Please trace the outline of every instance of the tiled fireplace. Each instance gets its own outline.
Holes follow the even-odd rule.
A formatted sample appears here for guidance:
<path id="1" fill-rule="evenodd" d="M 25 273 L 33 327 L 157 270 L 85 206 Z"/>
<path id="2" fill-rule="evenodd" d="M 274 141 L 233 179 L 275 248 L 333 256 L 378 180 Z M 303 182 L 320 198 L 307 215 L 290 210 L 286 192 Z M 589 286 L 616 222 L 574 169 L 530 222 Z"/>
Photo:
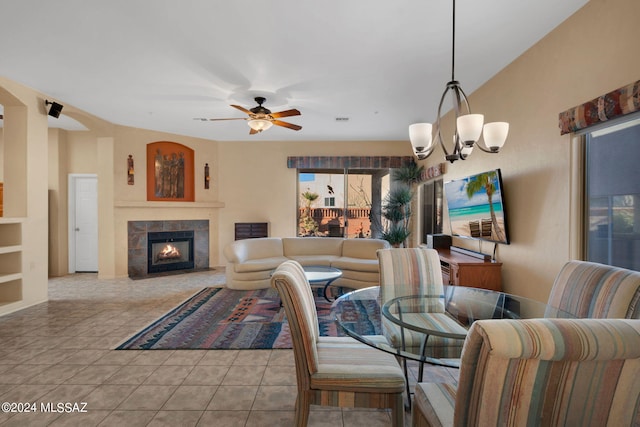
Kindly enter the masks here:
<path id="1" fill-rule="evenodd" d="M 168 220 L 164 221 L 128 221 L 128 275 L 132 278 L 139 278 L 148 276 L 152 274 L 173 271 L 181 271 L 185 272 L 209 268 L 209 220 Z"/>

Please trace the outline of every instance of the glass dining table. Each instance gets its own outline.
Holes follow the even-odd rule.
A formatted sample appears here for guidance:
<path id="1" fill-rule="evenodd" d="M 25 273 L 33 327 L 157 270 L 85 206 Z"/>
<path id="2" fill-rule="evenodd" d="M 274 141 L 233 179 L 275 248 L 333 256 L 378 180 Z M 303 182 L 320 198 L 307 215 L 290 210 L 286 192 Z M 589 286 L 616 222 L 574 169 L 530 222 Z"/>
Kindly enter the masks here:
<path id="1" fill-rule="evenodd" d="M 425 337 L 436 336 L 464 340 L 473 321 L 485 319 L 518 319 L 552 317 L 575 317 L 570 314 L 541 302 L 512 294 L 464 286 L 444 286 L 442 295 L 403 295 L 382 302 L 379 287 L 365 288 L 347 293 L 337 298 L 332 305 L 332 315 L 340 329 L 347 335 L 370 346 L 406 359 L 436 365 L 458 368 L 460 360 L 424 356 L 423 352 L 394 347 L 386 340 L 380 339 L 379 335 L 384 335 L 382 318 L 399 326 L 401 331 L 405 329 L 422 333 Z M 458 327 L 453 328 L 453 332 L 429 327 L 430 322 L 416 321 L 422 317 L 432 315 L 434 311 L 453 319 Z"/>

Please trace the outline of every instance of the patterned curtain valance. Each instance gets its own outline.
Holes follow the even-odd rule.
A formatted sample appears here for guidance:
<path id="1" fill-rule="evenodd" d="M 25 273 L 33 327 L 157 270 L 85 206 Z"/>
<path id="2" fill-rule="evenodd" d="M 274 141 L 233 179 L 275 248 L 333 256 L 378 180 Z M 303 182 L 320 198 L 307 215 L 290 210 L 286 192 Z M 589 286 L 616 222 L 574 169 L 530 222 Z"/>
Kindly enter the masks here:
<path id="1" fill-rule="evenodd" d="M 578 131 L 592 125 L 629 114 L 640 110 L 640 79 L 638 81 L 615 90 L 578 106 L 572 108 L 559 114 L 559 126 L 561 130 L 561 135 Z"/>
<path id="2" fill-rule="evenodd" d="M 397 168 L 411 163 L 415 159 L 411 156 L 364 156 L 360 157 L 354 156 L 307 156 L 297 157 L 291 156 L 287 158 L 287 168 L 310 169 L 376 169 Z"/>

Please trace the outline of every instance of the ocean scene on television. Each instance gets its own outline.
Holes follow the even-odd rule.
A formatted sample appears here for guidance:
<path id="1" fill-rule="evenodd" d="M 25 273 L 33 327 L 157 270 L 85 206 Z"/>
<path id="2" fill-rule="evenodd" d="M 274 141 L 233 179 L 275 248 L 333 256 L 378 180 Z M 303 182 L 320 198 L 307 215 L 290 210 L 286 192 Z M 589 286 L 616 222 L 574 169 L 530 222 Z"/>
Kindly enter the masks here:
<path id="1" fill-rule="evenodd" d="M 507 232 L 506 219 L 503 201 L 502 188 L 502 182 L 500 168 L 460 179 L 449 181 L 444 184 L 452 235 L 461 237 L 479 239 L 508 244 L 509 240 Z"/>

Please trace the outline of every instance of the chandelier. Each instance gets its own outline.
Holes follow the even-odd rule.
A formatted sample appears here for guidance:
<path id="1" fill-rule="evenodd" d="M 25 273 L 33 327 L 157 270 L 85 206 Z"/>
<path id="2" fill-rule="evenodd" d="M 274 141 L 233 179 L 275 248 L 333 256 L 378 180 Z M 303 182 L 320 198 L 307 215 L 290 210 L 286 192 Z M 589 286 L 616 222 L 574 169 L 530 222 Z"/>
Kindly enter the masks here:
<path id="1" fill-rule="evenodd" d="M 466 95 L 454 75 L 455 67 L 455 0 L 453 0 L 452 50 L 451 69 L 451 79 L 448 83 L 439 103 L 435 125 L 428 123 L 416 123 L 409 126 L 409 134 L 414 153 L 418 159 L 422 160 L 428 157 L 439 143 L 445 154 L 445 159 L 452 163 L 458 160 L 465 160 L 471 153 L 475 146 L 486 153 L 497 153 L 505 143 L 509 128 L 509 124 L 505 122 L 484 123 L 484 116 L 480 114 L 472 114 L 469 105 Z M 441 116 L 443 104 L 449 92 L 453 103 L 453 108 L 456 120 L 451 151 L 447 150 L 441 133 Z M 479 142 L 481 136 L 483 137 L 484 145 Z"/>

